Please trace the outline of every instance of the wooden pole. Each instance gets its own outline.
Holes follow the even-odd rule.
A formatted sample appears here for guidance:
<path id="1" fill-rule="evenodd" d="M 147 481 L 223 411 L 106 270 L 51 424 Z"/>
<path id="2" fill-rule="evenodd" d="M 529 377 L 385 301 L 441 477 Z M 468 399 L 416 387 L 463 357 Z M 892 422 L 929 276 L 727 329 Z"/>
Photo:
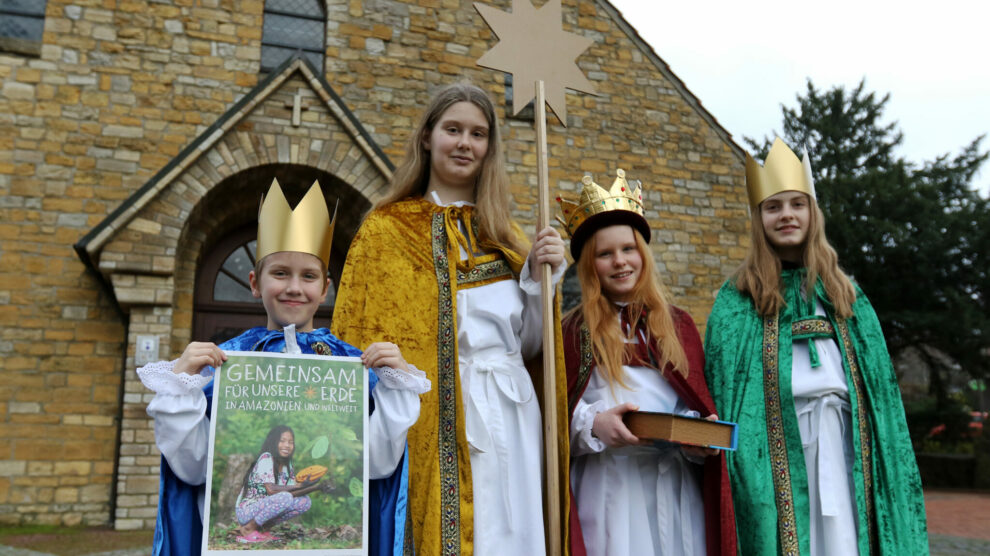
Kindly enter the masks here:
<path id="1" fill-rule="evenodd" d="M 561 540 L 560 488 L 556 396 L 556 385 L 554 319 L 552 272 L 551 266 L 546 262 L 540 267 L 543 317 L 543 422 L 545 462 L 545 529 L 548 555 L 557 556 L 562 554 Z M 550 203 L 546 122 L 546 103 L 544 82 L 540 80 L 535 83 L 536 92 L 535 107 L 535 122 L 537 146 L 538 208 L 537 230 L 541 230 L 550 224 Z"/>

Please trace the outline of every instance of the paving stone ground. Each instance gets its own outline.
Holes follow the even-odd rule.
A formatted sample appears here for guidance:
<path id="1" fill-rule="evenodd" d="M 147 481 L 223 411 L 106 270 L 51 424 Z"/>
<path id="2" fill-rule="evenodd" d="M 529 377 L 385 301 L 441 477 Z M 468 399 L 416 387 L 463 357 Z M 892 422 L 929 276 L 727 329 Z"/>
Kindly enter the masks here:
<path id="1" fill-rule="evenodd" d="M 990 554 L 990 493 L 980 493 L 952 491 L 926 490 L 925 497 L 930 545 L 932 556 L 982 556 Z"/>
<path id="2" fill-rule="evenodd" d="M 934 534 L 929 534 L 929 539 L 931 556 L 985 556 L 990 553 L 990 541 L 979 539 L 964 538 Z"/>
<path id="3" fill-rule="evenodd" d="M 925 496 L 930 545 L 932 556 L 983 556 L 990 555 L 990 493 L 981 493 L 953 491 L 927 490 Z M 76 547 L 82 550 L 76 554 L 88 556 L 145 556 L 148 552 L 149 546 L 143 545 L 132 548 L 107 552 L 88 552 L 82 547 Z M 0 546 L 0 556 L 54 556 L 47 552 L 32 550 L 30 546 L 13 547 L 9 546 Z M 112 531 L 106 531 L 101 534 L 116 534 Z"/>
<path id="4" fill-rule="evenodd" d="M 925 498 L 929 532 L 937 534 L 958 537 L 978 539 L 990 541 L 990 493 L 983 493 L 929 490 L 925 492 Z"/>

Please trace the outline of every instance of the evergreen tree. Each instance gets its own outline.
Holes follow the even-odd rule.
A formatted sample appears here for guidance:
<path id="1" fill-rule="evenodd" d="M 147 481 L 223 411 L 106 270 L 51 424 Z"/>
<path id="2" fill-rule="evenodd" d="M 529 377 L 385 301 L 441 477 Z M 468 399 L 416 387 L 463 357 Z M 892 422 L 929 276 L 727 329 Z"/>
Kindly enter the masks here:
<path id="1" fill-rule="evenodd" d="M 795 108 L 783 106 L 783 139 L 799 153 L 806 149 L 811 159 L 818 202 L 826 218 L 827 237 L 838 252 L 841 265 L 867 293 L 882 322 L 891 355 L 909 346 L 919 347 L 931 370 L 932 389 L 941 406 L 947 396 L 945 380 L 950 364 L 923 348 L 934 348 L 948 355 L 966 372 L 978 379 L 990 375 L 990 213 L 987 201 L 971 185 L 989 153 L 981 149 L 982 136 L 975 139 L 956 156 L 945 155 L 919 165 L 904 160 L 894 152 L 903 137 L 896 123 L 883 123 L 882 119 L 889 97 L 867 92 L 863 81 L 850 91 L 841 86 L 820 92 L 809 79 L 804 95 L 798 95 Z M 774 137 L 765 137 L 762 141 L 745 140 L 764 159 Z"/>

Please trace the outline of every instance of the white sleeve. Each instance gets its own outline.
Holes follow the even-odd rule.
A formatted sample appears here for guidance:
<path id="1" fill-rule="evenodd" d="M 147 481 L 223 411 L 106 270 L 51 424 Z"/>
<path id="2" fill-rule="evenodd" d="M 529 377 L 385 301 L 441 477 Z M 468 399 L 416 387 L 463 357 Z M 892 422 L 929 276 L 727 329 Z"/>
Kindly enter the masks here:
<path id="1" fill-rule="evenodd" d="M 524 295 L 521 333 L 520 334 L 523 358 L 528 360 L 536 355 L 542 347 L 542 328 L 543 324 L 541 299 L 542 295 L 541 283 L 535 280 L 531 273 L 528 256 L 520 273 L 519 286 Z M 566 259 L 552 275 L 551 279 L 554 289 L 562 278 L 567 268 Z"/>
<path id="2" fill-rule="evenodd" d="M 603 452 L 606 446 L 601 440 L 591 434 L 595 416 L 608 410 L 608 406 L 604 400 L 599 400 L 590 404 L 579 398 L 575 408 L 570 427 L 570 435 L 571 457 Z"/>
<path id="3" fill-rule="evenodd" d="M 419 395 L 431 390 L 431 384 L 425 373 L 410 365 L 412 369 L 409 373 L 388 367 L 376 368 L 375 372 L 380 380 L 372 392 L 376 410 L 369 416 L 369 471 L 371 479 L 380 479 L 392 476 L 405 450 L 408 429 L 417 421 L 420 411 Z"/>
<path id="4" fill-rule="evenodd" d="M 206 477 L 209 434 L 209 421 L 206 415 L 207 400 L 201 388 L 211 380 L 213 376 L 177 374 L 172 371 L 175 361 L 153 363 L 141 368 L 137 372 L 144 385 L 157 392 L 147 408 L 147 413 L 154 419 L 156 444 L 177 476 L 186 483 L 196 485 L 205 483 Z"/>

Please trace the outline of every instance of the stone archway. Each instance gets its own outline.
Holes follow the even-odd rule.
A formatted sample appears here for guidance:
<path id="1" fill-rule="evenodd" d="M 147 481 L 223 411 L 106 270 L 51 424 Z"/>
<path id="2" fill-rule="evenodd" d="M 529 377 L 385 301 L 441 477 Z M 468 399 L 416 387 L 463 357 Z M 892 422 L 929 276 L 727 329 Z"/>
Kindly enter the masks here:
<path id="1" fill-rule="evenodd" d="M 256 215 L 261 194 L 267 191 L 273 178 L 277 178 L 290 203 L 293 207 L 314 181 L 320 184 L 332 212 L 337 205 L 337 219 L 328 271 L 334 285 L 339 282 L 347 249 L 360 223 L 360 218 L 370 207 L 370 203 L 352 187 L 326 172 L 309 166 L 275 164 L 250 168 L 229 177 L 215 187 L 201 202 L 201 209 L 191 214 L 188 228 L 206 236 L 205 242 L 185 242 L 177 254 L 176 280 L 183 283 L 189 281 L 188 272 L 194 272 L 192 308 L 175 304 L 175 314 L 193 313 L 191 341 L 208 341 L 217 327 L 237 331 L 266 322 L 253 320 L 248 315 L 264 315 L 259 301 L 249 297 L 228 296 L 227 300 L 214 297 L 214 286 L 219 278 L 235 291 L 246 286 L 248 268 L 238 268 L 235 273 L 223 274 L 222 259 L 242 245 L 252 242 L 256 236 Z M 332 306 L 328 305 L 318 313 L 318 321 L 324 325 L 328 323 Z M 249 251 L 241 251 L 246 262 L 254 255 Z"/>
<path id="2" fill-rule="evenodd" d="M 367 208 L 384 194 L 393 166 L 329 85 L 302 58 L 293 58 L 243 98 L 74 246 L 86 265 L 95 272 L 119 306 L 128 324 L 118 462 L 116 471 L 115 526 L 119 529 L 153 528 L 156 514 L 159 456 L 145 407 L 153 396 L 140 382 L 134 369 L 143 362 L 177 357 L 191 338 L 195 273 L 204 252 L 217 239 L 256 218 L 259 199 L 275 175 L 286 186 L 291 203 L 294 188 L 301 190 L 319 178 L 328 199 L 341 199 L 333 250 L 342 255 Z"/>

